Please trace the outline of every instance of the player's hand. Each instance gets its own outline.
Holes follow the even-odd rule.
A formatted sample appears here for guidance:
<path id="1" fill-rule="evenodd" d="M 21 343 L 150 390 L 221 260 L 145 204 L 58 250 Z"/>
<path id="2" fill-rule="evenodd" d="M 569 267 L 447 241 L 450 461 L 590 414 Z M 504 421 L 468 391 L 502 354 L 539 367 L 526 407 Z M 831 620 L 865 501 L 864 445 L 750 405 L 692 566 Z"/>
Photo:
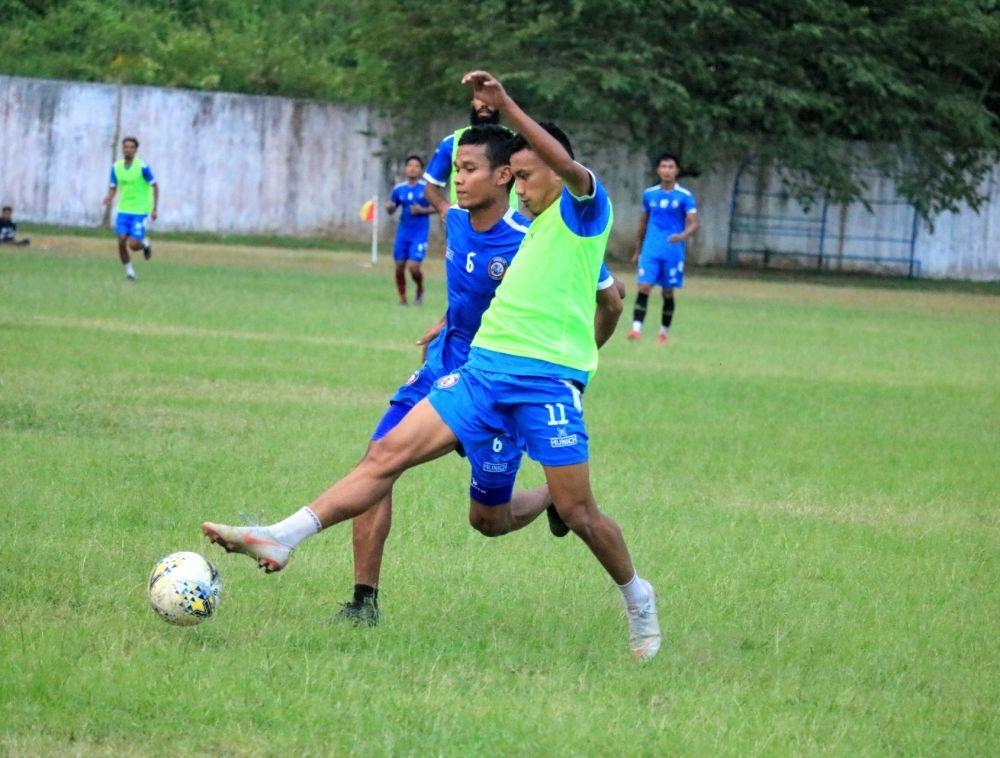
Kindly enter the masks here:
<path id="1" fill-rule="evenodd" d="M 391 214 L 396 210 L 396 204 L 392 201 L 387 201 L 385 205 L 385 209 Z"/>
<path id="2" fill-rule="evenodd" d="M 677 233 L 669 236 L 668 239 L 668 243 L 676 243 L 681 242 L 685 239 L 682 234 Z"/>
<path id="3" fill-rule="evenodd" d="M 508 99 L 508 95 L 500 82 L 491 74 L 485 71 L 477 70 L 465 74 L 462 79 L 462 84 L 471 84 L 474 90 L 473 95 L 487 105 L 501 112 Z"/>
<path id="4" fill-rule="evenodd" d="M 426 330 L 422 336 L 417 340 L 416 344 L 419 346 L 425 346 L 435 339 L 442 330 L 444 325 L 443 323 L 437 322 Z"/>
<path id="5" fill-rule="evenodd" d="M 151 220 L 156 220 L 158 215 L 157 210 L 154 208 L 151 212 L 150 216 Z"/>
<path id="6" fill-rule="evenodd" d="M 105 206 L 109 205 L 111 201 L 111 197 L 107 196 L 105 196 L 102 200 L 101 204 Z"/>
<path id="7" fill-rule="evenodd" d="M 444 326 L 443 321 L 439 321 L 426 330 L 424 334 L 417 340 L 416 344 L 421 347 L 422 361 L 426 361 L 428 345 L 435 339 L 442 330 Z"/>

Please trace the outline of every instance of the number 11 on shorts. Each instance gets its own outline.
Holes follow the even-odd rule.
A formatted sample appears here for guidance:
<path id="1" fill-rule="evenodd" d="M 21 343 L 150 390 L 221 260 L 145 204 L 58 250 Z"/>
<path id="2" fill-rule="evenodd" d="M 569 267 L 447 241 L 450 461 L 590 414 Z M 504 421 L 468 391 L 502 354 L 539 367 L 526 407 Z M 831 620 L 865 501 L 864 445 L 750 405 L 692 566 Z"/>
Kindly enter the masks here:
<path id="1" fill-rule="evenodd" d="M 554 404 L 545 404 L 546 409 L 548 410 L 549 418 L 548 425 L 551 426 L 568 425 L 568 420 L 565 413 L 565 406 L 561 403 L 556 403 Z M 556 412 L 558 408 L 558 417 Z"/>

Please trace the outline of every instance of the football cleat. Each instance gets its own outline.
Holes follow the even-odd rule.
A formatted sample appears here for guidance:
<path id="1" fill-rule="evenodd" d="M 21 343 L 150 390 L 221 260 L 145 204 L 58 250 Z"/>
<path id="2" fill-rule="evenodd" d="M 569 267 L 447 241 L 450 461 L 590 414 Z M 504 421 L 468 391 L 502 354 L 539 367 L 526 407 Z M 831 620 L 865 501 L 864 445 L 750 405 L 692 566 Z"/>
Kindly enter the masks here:
<path id="1" fill-rule="evenodd" d="M 233 526 L 206 522 L 201 525 L 202 531 L 212 542 L 221 546 L 228 552 L 241 553 L 250 557 L 268 573 L 281 571 L 288 563 L 292 552 L 292 548 L 277 541 L 272 535 L 269 528 L 264 526 Z"/>
<path id="2" fill-rule="evenodd" d="M 657 614 L 655 593 L 651 584 L 645 580 L 641 580 L 648 593 L 648 598 L 646 602 L 634 608 L 626 605 L 626 611 L 629 629 L 629 646 L 633 657 L 637 660 L 644 661 L 652 659 L 659 651 L 661 643 L 661 634 Z"/>
<path id="3" fill-rule="evenodd" d="M 668 335 L 661 333 L 657 337 L 659 345 L 666 345 L 668 342 Z"/>
<path id="4" fill-rule="evenodd" d="M 546 509 L 546 513 L 548 520 L 550 532 L 556 537 L 564 537 L 570 532 L 569 528 L 559 514 L 554 504 L 550 504 Z"/>
<path id="5" fill-rule="evenodd" d="M 345 621 L 356 626 L 364 626 L 373 627 L 378 625 L 380 615 L 377 601 L 373 596 L 361 601 L 352 600 L 341 604 L 341 609 L 333 618 L 337 621 Z"/>
<path id="6" fill-rule="evenodd" d="M 631 341 L 635 341 L 639 340 L 641 336 L 641 332 L 635 330 L 631 330 L 627 338 Z"/>
<path id="7" fill-rule="evenodd" d="M 153 253 L 151 244 L 147 244 L 143 249 L 143 252 L 145 260 L 150 260 Z"/>

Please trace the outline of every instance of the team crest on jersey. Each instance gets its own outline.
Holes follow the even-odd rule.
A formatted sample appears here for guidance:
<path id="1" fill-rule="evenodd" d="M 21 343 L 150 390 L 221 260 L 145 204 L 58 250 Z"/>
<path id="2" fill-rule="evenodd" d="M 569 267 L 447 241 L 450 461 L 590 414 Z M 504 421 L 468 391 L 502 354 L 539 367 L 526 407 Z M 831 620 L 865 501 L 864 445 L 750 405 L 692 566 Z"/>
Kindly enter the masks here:
<path id="1" fill-rule="evenodd" d="M 660 204 L 659 204 L 661 208 L 664 208 L 668 207 L 669 201 L 666 199 L 661 199 Z"/>
<path id="2" fill-rule="evenodd" d="M 416 382 L 418 378 L 420 373 L 420 369 L 413 372 L 409 377 L 405 383 L 406 387 L 407 386 L 411 385 Z"/>
<path id="3" fill-rule="evenodd" d="M 448 389 L 456 385 L 460 379 L 460 374 L 453 372 L 438 379 L 435 383 L 435 387 L 439 389 Z"/>
<path id="4" fill-rule="evenodd" d="M 498 281 L 502 279 L 508 266 L 506 259 L 501 256 L 494 256 L 489 262 L 487 271 L 491 279 Z"/>

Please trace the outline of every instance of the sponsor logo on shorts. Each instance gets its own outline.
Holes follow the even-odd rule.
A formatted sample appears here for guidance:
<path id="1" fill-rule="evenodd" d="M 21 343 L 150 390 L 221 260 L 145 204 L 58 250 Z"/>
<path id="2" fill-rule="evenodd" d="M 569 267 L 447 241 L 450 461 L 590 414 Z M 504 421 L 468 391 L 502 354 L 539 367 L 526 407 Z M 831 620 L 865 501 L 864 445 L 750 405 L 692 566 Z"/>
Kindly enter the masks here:
<path id="1" fill-rule="evenodd" d="M 453 372 L 438 379 L 435 383 L 435 387 L 439 389 L 448 389 L 456 385 L 460 379 L 460 374 L 456 372 Z"/>
<path id="2" fill-rule="evenodd" d="M 413 372 L 409 377 L 405 383 L 406 387 L 407 386 L 411 385 L 416 382 L 420 373 L 419 369 Z"/>
<path id="3" fill-rule="evenodd" d="M 499 281 L 503 278 L 508 265 L 506 259 L 501 256 L 494 256 L 489 262 L 487 271 L 491 279 Z"/>
<path id="4" fill-rule="evenodd" d="M 507 471 L 508 467 L 508 463 L 506 462 L 495 463 L 491 462 L 483 462 L 482 469 L 487 472 L 499 473 Z"/>
<path id="5" fill-rule="evenodd" d="M 550 444 L 552 448 L 561 448 L 576 445 L 578 441 L 577 434 L 550 438 Z"/>

